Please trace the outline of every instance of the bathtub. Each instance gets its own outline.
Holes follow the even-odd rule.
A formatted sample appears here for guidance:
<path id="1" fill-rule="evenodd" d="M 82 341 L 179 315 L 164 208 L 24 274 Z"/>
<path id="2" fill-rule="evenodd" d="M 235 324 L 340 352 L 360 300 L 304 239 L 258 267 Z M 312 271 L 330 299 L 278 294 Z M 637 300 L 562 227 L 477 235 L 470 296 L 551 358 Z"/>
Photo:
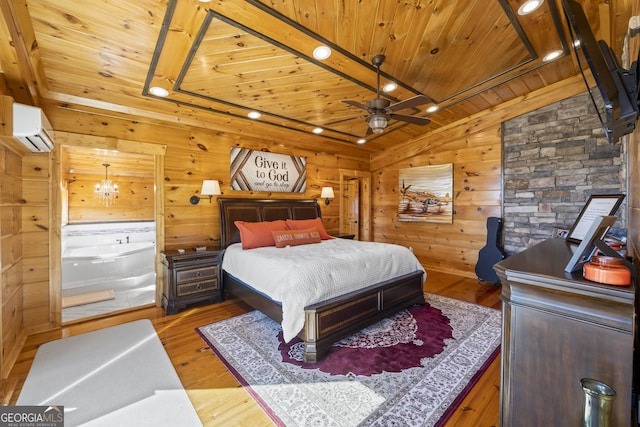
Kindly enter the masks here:
<path id="1" fill-rule="evenodd" d="M 99 259 L 112 258 L 133 254 L 154 246 L 154 242 L 135 242 L 133 243 L 115 244 L 86 247 L 70 248 L 65 251 L 63 255 L 63 260 L 83 261 Z"/>
<path id="2" fill-rule="evenodd" d="M 155 283 L 155 242 L 133 242 L 132 243 L 112 244 L 83 247 L 67 248 L 62 257 L 62 289 L 63 297 L 70 290 L 76 292 L 81 290 L 87 292 L 108 289 L 125 289 L 134 288 L 146 283 Z"/>

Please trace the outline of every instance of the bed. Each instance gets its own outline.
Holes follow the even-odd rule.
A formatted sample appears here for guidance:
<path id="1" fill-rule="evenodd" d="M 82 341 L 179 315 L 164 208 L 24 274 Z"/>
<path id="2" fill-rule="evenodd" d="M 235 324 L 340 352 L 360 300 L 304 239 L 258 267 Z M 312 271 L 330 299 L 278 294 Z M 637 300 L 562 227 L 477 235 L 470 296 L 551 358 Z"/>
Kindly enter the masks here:
<path id="1" fill-rule="evenodd" d="M 304 306 L 304 315 L 302 330 L 297 334 L 305 343 L 304 359 L 308 362 L 317 362 L 329 352 L 333 343 L 409 306 L 424 303 L 423 287 L 425 272 L 413 255 L 409 253 L 409 257 L 417 266 L 380 281 L 374 280 L 358 289 Z M 239 250 L 240 232 L 234 221 L 240 221 L 253 223 L 258 222 L 284 220 L 309 220 L 321 217 L 320 208 L 316 200 L 221 198 L 218 202 L 220 210 L 220 234 L 221 246 L 227 249 L 223 263 L 223 285 L 226 293 L 243 301 L 252 307 L 262 312 L 278 323 L 283 324 L 283 303 L 271 298 L 264 292 L 257 289 L 256 284 L 250 283 L 225 270 L 225 266 L 230 263 L 234 252 L 252 256 L 262 250 L 274 252 L 280 250 L 285 253 L 284 249 L 266 248 Z M 324 246 L 345 246 L 347 242 L 323 241 Z M 352 242 L 348 245 L 384 245 L 367 242 Z M 385 250 L 392 249 L 391 245 L 386 245 Z M 311 247 L 317 245 L 305 245 Z"/>

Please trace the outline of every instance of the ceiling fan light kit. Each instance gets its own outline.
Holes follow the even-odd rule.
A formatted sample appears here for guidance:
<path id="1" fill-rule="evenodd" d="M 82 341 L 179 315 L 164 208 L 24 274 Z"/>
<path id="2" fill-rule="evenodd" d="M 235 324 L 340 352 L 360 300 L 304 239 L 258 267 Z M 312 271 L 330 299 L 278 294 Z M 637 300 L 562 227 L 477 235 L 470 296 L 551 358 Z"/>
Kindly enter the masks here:
<path id="1" fill-rule="evenodd" d="M 373 133 L 382 133 L 386 127 L 388 123 L 387 117 L 384 115 L 373 115 L 368 118 L 368 123 L 370 128 Z"/>
<path id="2" fill-rule="evenodd" d="M 386 128 L 390 120 L 396 120 L 419 125 L 425 125 L 431 122 L 429 118 L 418 116 L 400 114 L 396 114 L 395 111 L 406 108 L 414 107 L 432 102 L 430 98 L 424 95 L 418 95 L 403 101 L 392 104 L 390 100 L 385 98 L 380 98 L 380 67 L 385 59 L 385 55 L 379 54 L 372 57 L 372 64 L 377 68 L 377 95 L 375 99 L 368 101 L 366 105 L 356 101 L 350 100 L 341 100 L 345 104 L 366 110 L 369 114 L 365 119 L 368 124 L 367 135 L 382 133 Z"/>

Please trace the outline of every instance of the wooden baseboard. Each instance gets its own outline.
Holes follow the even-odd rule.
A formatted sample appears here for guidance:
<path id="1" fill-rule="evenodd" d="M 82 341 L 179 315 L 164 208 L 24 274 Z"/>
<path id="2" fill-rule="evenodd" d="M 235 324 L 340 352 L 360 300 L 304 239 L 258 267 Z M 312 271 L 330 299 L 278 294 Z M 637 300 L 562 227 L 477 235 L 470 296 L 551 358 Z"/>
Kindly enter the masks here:
<path id="1" fill-rule="evenodd" d="M 109 290 L 104 290 L 92 292 L 69 296 L 62 296 L 62 308 L 66 308 L 85 304 L 109 300 L 115 298 L 113 289 L 107 289 Z"/>

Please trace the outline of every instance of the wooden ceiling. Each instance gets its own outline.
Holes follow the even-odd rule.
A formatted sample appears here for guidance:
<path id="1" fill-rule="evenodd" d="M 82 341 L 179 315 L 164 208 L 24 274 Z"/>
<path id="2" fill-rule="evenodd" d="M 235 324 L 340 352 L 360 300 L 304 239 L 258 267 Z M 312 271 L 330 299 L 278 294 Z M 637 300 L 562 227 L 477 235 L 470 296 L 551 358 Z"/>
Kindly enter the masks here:
<path id="1" fill-rule="evenodd" d="M 136 117 L 196 125 L 208 128 L 252 126 L 263 133 L 275 128 L 291 130 L 291 138 L 307 137 L 316 126 L 324 130 L 317 138 L 324 144 L 355 144 L 359 138 L 367 136 L 362 149 L 371 152 L 395 145 L 579 73 L 566 38 L 566 25 L 560 0 L 546 0 L 536 12 L 522 17 L 516 12 L 524 0 L 215 0 L 207 3 L 194 0 L 127 0 L 70 2 L 66 0 L 10 0 L 0 4 L 4 19 L 0 24 L 2 71 L 8 94 L 19 102 L 34 104 L 53 102 L 73 108 L 123 113 Z M 429 117 L 432 123 L 422 126 L 392 120 L 383 133 L 367 135 L 366 111 L 340 102 L 347 99 L 363 104 L 377 96 L 376 68 L 370 63 L 376 53 L 387 56 L 381 67 L 381 83 L 396 82 L 399 89 L 380 95 L 395 103 L 422 94 L 433 100 L 419 107 L 402 109 L 398 113 Z M 634 0 L 585 0 L 581 2 L 597 36 L 608 41 L 619 56 Z M 313 59 L 312 50 L 319 45 L 332 47 L 332 55 L 324 61 Z M 546 64 L 541 58 L 554 49 L 564 52 L 560 58 Z M 166 99 L 153 95 L 148 90 L 157 85 L 170 91 Z M 263 114 L 257 121 L 246 117 L 252 109 Z M 424 109 L 435 104 L 440 110 L 429 115 Z"/>

